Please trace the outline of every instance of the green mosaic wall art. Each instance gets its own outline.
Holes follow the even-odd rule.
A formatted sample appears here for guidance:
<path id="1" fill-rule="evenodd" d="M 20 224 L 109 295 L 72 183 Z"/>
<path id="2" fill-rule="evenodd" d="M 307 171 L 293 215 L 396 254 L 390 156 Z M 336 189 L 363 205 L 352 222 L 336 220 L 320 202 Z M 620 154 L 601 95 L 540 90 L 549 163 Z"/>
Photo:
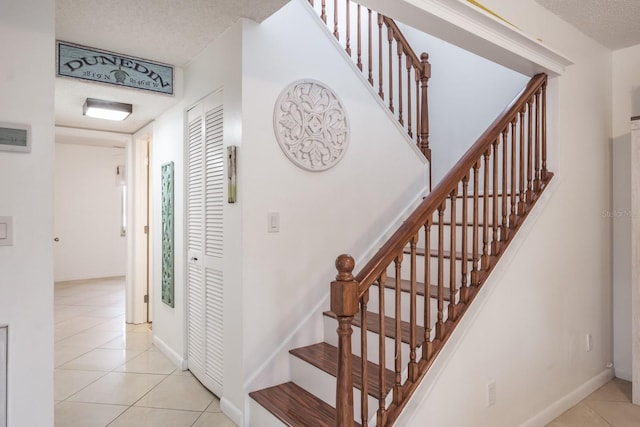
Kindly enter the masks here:
<path id="1" fill-rule="evenodd" d="M 174 162 L 169 162 L 161 166 L 162 209 L 162 302 L 173 308 L 175 304 L 174 297 Z"/>

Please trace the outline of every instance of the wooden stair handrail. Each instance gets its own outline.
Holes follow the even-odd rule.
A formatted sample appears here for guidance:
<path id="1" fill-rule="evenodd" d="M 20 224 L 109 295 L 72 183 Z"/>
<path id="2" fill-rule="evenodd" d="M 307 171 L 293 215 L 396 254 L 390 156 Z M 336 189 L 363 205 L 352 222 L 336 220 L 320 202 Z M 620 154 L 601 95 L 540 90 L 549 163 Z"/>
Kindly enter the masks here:
<path id="1" fill-rule="evenodd" d="M 354 278 L 359 284 L 358 294 L 361 298 L 369 288 L 392 261 L 397 253 L 408 244 L 417 231 L 432 215 L 458 185 L 472 167 L 477 163 L 506 126 L 510 125 L 514 115 L 518 114 L 527 103 L 528 99 L 538 91 L 547 81 L 547 74 L 536 74 L 522 91 L 496 119 L 420 204 L 417 208 L 359 272 Z"/>
<path id="2" fill-rule="evenodd" d="M 420 59 L 415 52 L 397 25 L 394 20 L 386 16 L 383 16 L 383 21 L 387 26 L 393 30 L 393 35 L 394 39 L 402 45 L 405 53 L 410 57 L 414 67 L 421 72 L 423 71 L 423 65 Z"/>

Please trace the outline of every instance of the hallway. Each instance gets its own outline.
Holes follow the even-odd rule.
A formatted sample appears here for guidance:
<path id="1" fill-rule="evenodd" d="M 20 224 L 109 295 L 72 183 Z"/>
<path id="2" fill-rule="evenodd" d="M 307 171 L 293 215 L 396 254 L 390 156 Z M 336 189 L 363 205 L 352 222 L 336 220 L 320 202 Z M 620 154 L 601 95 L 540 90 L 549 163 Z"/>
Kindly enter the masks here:
<path id="1" fill-rule="evenodd" d="M 219 400 L 199 383 L 190 372 L 180 370 L 152 345 L 152 333 L 149 324 L 133 325 L 125 324 L 125 290 L 123 278 L 55 283 L 55 370 L 54 379 L 55 427 L 116 427 L 120 426 L 141 427 L 231 427 L 235 425 L 220 411 Z"/>

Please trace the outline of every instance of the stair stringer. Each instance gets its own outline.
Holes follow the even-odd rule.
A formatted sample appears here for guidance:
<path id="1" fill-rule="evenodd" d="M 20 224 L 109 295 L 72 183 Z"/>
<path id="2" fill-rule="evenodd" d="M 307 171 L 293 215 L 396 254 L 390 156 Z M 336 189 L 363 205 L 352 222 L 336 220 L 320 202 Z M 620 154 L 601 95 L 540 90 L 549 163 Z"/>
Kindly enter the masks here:
<path id="1" fill-rule="evenodd" d="M 562 180 L 560 176 L 555 175 L 529 213 L 504 254 L 496 265 L 454 330 L 432 364 L 416 390 L 396 420 L 395 425 L 405 425 L 409 426 L 420 425 L 422 421 L 418 419 L 416 413 L 438 386 L 438 380 L 446 370 L 450 361 L 456 353 L 478 317 L 496 290 L 505 285 L 503 277 L 516 258 L 521 247 L 535 227 L 536 222 L 542 214 L 546 206 L 560 184 Z"/>

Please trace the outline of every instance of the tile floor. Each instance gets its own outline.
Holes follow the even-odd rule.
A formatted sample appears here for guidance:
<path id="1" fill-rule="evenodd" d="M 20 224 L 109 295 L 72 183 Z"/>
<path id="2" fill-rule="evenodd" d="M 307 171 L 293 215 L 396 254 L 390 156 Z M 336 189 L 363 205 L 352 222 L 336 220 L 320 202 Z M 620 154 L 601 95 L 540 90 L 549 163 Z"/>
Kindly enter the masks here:
<path id="1" fill-rule="evenodd" d="M 635 427 L 640 426 L 640 406 L 631 404 L 631 383 L 615 378 L 554 420 L 546 427 Z"/>
<path id="2" fill-rule="evenodd" d="M 124 319 L 124 279 L 102 279 L 55 283 L 55 370 L 54 377 L 55 427 L 164 427 L 230 427 L 235 425 L 220 411 L 218 399 L 201 385 L 189 372 L 179 370 L 153 346 L 150 325 L 126 325 Z"/>

